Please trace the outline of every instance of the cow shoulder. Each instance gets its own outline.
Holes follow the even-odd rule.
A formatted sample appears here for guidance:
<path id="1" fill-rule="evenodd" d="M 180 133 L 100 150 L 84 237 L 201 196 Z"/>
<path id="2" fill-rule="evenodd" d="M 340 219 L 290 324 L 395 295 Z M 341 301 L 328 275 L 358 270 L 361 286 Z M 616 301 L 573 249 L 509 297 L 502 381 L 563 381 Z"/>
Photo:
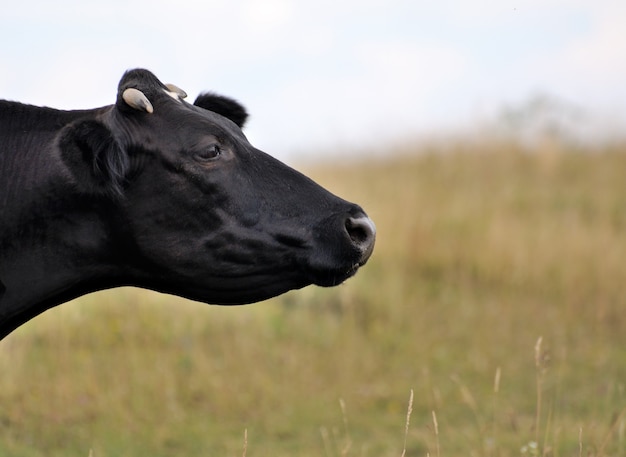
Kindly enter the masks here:
<path id="1" fill-rule="evenodd" d="M 248 117 L 248 114 L 245 108 L 237 101 L 228 97 L 208 92 L 199 95 L 195 100 L 194 105 L 221 115 L 229 119 L 241 128 L 243 127 Z"/>
<path id="2" fill-rule="evenodd" d="M 62 131 L 60 140 L 61 156 L 80 186 L 88 186 L 85 190 L 89 192 L 109 194 L 114 196 L 122 194 L 124 185 L 129 171 L 129 158 L 127 153 L 116 139 L 112 131 L 103 123 L 95 119 L 86 119 L 71 124 Z"/>

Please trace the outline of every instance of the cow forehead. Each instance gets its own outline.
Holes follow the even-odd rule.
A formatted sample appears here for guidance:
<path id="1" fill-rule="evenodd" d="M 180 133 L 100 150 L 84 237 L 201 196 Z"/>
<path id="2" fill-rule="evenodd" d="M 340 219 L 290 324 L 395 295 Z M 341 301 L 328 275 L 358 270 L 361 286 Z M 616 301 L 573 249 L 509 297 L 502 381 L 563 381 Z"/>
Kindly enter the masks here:
<path id="1" fill-rule="evenodd" d="M 219 113 L 192 104 L 183 99 L 178 91 L 163 88 L 159 91 L 162 95 L 153 94 L 152 99 L 154 106 L 154 114 L 149 115 L 159 117 L 167 124 L 179 131 L 185 131 L 189 134 L 195 135 L 200 134 L 210 135 L 225 138 L 237 139 L 247 142 L 246 137 L 239 126 L 229 119 Z"/>

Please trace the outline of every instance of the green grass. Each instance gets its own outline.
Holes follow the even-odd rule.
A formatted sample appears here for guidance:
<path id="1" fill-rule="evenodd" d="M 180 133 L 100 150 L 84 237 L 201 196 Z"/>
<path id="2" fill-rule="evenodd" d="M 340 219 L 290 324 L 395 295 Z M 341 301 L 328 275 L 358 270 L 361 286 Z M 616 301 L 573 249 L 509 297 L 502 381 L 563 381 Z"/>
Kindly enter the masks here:
<path id="1" fill-rule="evenodd" d="M 552 145 L 529 151 L 516 144 L 490 141 L 465 145 L 461 142 L 438 148 L 416 147 L 401 157 L 310 168 L 307 173 L 339 195 L 362 204 L 377 224 L 379 234 L 373 260 L 354 278 L 334 289 L 307 288 L 258 305 L 233 308 L 212 307 L 146 291 L 123 289 L 94 294 L 45 313 L 0 342 L 0 455 L 20 457 L 93 456 L 244 456 L 244 435 L 248 434 L 245 456 L 402 456 L 508 456 L 531 455 L 570 456 L 625 456 L 626 450 L 626 145 L 584 151 Z M 405 446 L 405 426 L 411 389 L 415 394 Z"/>

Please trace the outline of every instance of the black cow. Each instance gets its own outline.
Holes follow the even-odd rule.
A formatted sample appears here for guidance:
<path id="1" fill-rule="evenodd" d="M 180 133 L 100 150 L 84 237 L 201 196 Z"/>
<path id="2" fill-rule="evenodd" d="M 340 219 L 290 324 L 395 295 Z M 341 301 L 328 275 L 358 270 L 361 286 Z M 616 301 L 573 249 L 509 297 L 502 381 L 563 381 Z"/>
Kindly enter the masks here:
<path id="1" fill-rule="evenodd" d="M 371 257 L 376 228 L 360 207 L 336 197 L 306 177 L 250 145 L 241 130 L 247 116 L 245 109 L 232 99 L 212 94 L 201 94 L 193 105 L 183 101 L 185 93 L 173 85 L 163 85 L 152 73 L 141 69 L 126 72 L 120 81 L 115 105 L 90 110 L 62 111 L 0 100 L 0 339 L 19 326 L 49 308 L 92 291 L 129 285 L 170 293 L 213 304 L 242 304 L 258 301 L 311 284 L 334 286 L 350 277 Z"/>

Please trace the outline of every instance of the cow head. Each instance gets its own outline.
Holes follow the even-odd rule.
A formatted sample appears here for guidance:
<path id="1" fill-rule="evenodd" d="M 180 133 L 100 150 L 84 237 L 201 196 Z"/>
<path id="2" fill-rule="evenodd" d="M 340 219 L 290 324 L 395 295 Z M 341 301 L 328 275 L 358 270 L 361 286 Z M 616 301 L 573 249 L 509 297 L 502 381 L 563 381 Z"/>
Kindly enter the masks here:
<path id="1" fill-rule="evenodd" d="M 144 70 L 133 70 L 125 74 L 120 82 L 115 105 L 101 110 L 96 117 L 77 121 L 62 135 L 61 150 L 78 186 L 108 212 L 107 261 L 112 267 L 112 283 L 140 286 L 215 304 L 234 304 L 254 302 L 311 284 L 330 286 L 341 284 L 369 259 L 374 246 L 375 226 L 359 206 L 338 198 L 298 172 L 252 146 L 241 130 L 247 116 L 243 107 L 231 99 L 211 94 L 200 95 L 193 105 L 184 101 L 185 93 L 175 86 L 162 84 L 153 74 Z"/>

